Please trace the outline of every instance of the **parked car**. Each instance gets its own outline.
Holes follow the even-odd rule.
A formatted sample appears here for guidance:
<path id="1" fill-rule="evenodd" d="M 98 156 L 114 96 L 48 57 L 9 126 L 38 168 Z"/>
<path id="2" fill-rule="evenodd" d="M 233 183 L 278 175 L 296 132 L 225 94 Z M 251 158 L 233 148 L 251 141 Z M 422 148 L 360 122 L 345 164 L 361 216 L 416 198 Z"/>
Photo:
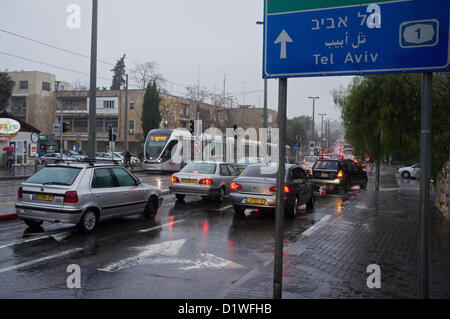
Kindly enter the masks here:
<path id="1" fill-rule="evenodd" d="M 115 153 L 112 156 L 110 152 L 97 152 L 96 155 L 96 160 L 99 161 L 113 161 L 113 160 L 119 163 L 123 164 L 123 157 Z"/>
<path id="2" fill-rule="evenodd" d="M 401 176 L 406 179 L 418 177 L 420 173 L 420 169 L 419 164 L 413 164 L 415 165 L 400 168 L 397 173 L 400 177 Z"/>
<path id="3" fill-rule="evenodd" d="M 238 170 L 240 172 L 241 172 L 247 167 L 250 165 L 254 164 L 263 163 L 267 163 L 271 160 L 265 158 L 255 157 L 245 157 L 238 160 L 235 166 Z"/>
<path id="4" fill-rule="evenodd" d="M 69 157 L 73 157 L 82 160 L 84 160 L 88 158 L 86 155 L 81 155 L 80 153 L 73 150 L 64 150 L 63 153 L 64 154 Z"/>
<path id="5" fill-rule="evenodd" d="M 324 187 L 333 191 L 343 190 L 345 193 L 349 191 L 351 187 L 359 185 L 361 189 L 366 189 L 368 180 L 367 173 L 352 160 L 347 160 L 319 159 L 314 165 L 312 169 L 313 182 L 316 189 Z"/>
<path id="6" fill-rule="evenodd" d="M 154 218 L 162 203 L 161 190 L 153 186 L 141 183 L 140 180 L 121 166 L 117 165 L 86 163 L 68 163 L 70 164 L 49 165 L 34 174 L 19 187 L 17 200 L 15 206 L 18 217 L 31 227 L 40 226 L 44 221 L 53 223 L 59 222 L 76 224 L 81 231 L 87 233 L 92 232 L 100 221 L 116 217 L 140 213 L 149 218 Z"/>
<path id="7" fill-rule="evenodd" d="M 232 182 L 230 186 L 232 203 L 236 214 L 243 215 L 246 209 L 254 209 L 273 210 L 276 206 L 276 178 L 277 172 L 275 164 L 255 164 L 248 167 L 236 178 Z M 285 204 L 285 214 L 288 216 L 296 216 L 298 208 L 305 203 L 308 209 L 314 207 L 315 198 L 313 190 L 313 183 L 304 170 L 298 165 L 286 164 L 286 170 L 284 192 L 286 201 Z"/>
<path id="8" fill-rule="evenodd" d="M 41 165 L 45 165 L 43 166 L 50 164 L 58 163 L 62 161 L 80 161 L 80 158 L 69 156 L 63 153 L 63 154 L 62 158 L 60 153 L 48 153 L 38 158 L 38 163 Z"/>
<path id="9" fill-rule="evenodd" d="M 238 175 L 238 171 L 234 168 L 232 164 L 221 162 L 192 162 L 194 163 L 189 163 L 178 172 L 171 176 L 169 189 L 171 193 L 175 195 L 178 200 L 183 200 L 186 195 L 197 195 L 202 196 L 203 199 L 214 198 L 221 203 L 230 191 L 229 187 L 231 180 Z"/>
<path id="10" fill-rule="evenodd" d="M 133 165 L 140 166 L 141 163 L 139 159 L 135 154 L 130 154 L 132 155 L 131 160 L 131 164 Z M 114 154 L 121 157 L 123 161 L 125 154 L 124 152 L 115 152 Z"/>

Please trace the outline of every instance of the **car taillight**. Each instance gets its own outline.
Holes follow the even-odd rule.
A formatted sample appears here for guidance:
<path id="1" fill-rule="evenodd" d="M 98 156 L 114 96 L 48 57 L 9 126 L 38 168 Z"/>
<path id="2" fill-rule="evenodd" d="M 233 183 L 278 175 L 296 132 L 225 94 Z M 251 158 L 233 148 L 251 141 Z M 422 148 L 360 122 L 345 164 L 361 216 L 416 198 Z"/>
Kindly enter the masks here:
<path id="1" fill-rule="evenodd" d="M 169 162 L 170 167 L 171 166 L 175 166 L 177 164 L 173 162 Z"/>
<path id="2" fill-rule="evenodd" d="M 170 182 L 173 183 L 179 183 L 180 182 L 179 178 L 175 176 L 171 176 Z"/>
<path id="3" fill-rule="evenodd" d="M 290 192 L 290 188 L 286 185 L 284 187 L 284 191 L 285 193 L 289 193 Z M 272 192 L 276 192 L 276 186 L 274 186 L 270 188 L 269 191 Z"/>
<path id="4" fill-rule="evenodd" d="M 203 178 L 205 179 L 200 179 L 199 184 L 206 185 L 211 185 L 213 184 L 213 180 L 209 178 Z"/>
<path id="5" fill-rule="evenodd" d="M 78 203 L 78 196 L 76 191 L 67 191 L 65 194 L 64 199 L 64 203 Z"/>
<path id="6" fill-rule="evenodd" d="M 18 192 L 18 196 L 17 197 L 18 199 L 22 199 L 23 197 L 23 188 L 21 187 L 19 187 Z"/>
<path id="7" fill-rule="evenodd" d="M 230 189 L 235 190 L 241 190 L 242 188 L 243 187 L 239 184 L 235 182 L 232 182 L 230 185 Z"/>
<path id="8" fill-rule="evenodd" d="M 341 170 L 339 170 L 337 177 L 339 178 L 343 178 L 343 171 Z"/>

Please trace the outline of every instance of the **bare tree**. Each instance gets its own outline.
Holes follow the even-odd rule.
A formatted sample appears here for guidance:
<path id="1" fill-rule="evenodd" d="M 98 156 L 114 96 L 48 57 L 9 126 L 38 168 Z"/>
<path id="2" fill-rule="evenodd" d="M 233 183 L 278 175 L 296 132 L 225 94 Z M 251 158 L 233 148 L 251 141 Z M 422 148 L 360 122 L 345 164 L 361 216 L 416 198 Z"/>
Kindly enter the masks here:
<path id="1" fill-rule="evenodd" d="M 74 91 L 88 91 L 88 89 L 89 87 L 87 82 L 86 81 L 76 80 L 70 84 L 70 88 Z"/>
<path id="2" fill-rule="evenodd" d="M 152 81 L 155 80 L 160 88 L 166 81 L 162 74 L 158 72 L 159 66 L 156 62 L 144 62 L 146 63 L 136 64 L 130 71 L 131 79 L 139 89 L 146 89 L 147 85 Z"/>
<path id="3" fill-rule="evenodd" d="M 203 87 L 199 87 L 196 85 L 186 86 L 186 90 L 185 97 L 188 99 L 190 99 L 196 102 L 205 102 L 210 98 L 211 94 L 207 88 Z"/>

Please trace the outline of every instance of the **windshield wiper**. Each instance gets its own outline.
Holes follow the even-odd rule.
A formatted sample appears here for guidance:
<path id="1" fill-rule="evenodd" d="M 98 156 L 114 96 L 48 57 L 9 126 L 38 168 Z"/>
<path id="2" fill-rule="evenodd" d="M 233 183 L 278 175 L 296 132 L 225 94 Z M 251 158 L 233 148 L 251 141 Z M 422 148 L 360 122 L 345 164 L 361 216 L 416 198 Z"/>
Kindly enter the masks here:
<path id="1" fill-rule="evenodd" d="M 43 183 L 43 185 L 59 185 L 70 186 L 71 184 L 60 182 L 45 182 L 47 183 Z"/>

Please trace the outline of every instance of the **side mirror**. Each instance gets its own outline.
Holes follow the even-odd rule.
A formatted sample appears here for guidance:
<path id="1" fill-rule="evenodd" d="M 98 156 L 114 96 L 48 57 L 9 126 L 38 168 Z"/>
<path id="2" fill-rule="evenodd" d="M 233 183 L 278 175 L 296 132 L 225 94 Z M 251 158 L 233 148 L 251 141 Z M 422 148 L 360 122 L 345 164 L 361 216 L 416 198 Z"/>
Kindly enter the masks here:
<path id="1" fill-rule="evenodd" d="M 143 183 L 141 181 L 138 177 L 136 180 L 136 186 L 138 186 Z"/>

